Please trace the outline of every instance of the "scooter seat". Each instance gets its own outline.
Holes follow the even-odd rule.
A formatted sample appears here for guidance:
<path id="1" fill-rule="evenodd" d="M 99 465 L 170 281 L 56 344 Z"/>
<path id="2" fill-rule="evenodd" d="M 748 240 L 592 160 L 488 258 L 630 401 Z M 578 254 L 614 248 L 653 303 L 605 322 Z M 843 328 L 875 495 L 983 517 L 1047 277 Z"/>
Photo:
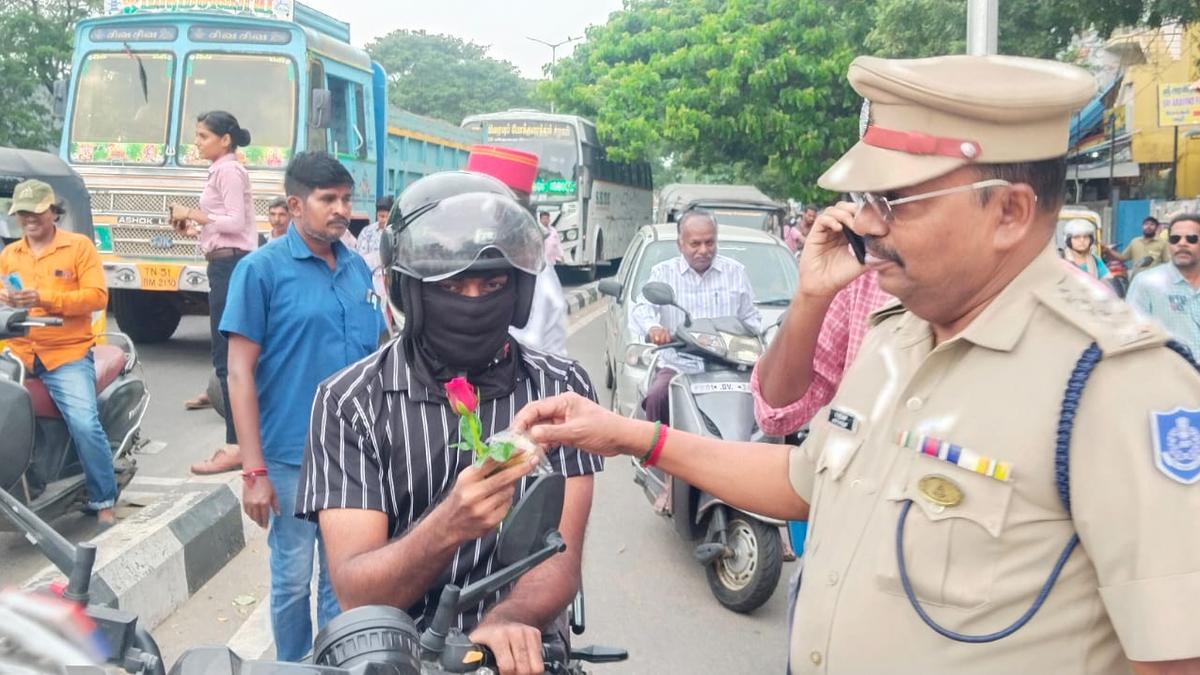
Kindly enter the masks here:
<path id="1" fill-rule="evenodd" d="M 95 345 L 92 350 L 96 372 L 96 391 L 97 395 L 119 377 L 126 363 L 126 356 L 124 351 L 118 347 L 107 345 Z M 43 418 L 61 418 L 61 414 L 41 379 L 27 377 L 24 384 L 31 397 L 35 416 Z"/>

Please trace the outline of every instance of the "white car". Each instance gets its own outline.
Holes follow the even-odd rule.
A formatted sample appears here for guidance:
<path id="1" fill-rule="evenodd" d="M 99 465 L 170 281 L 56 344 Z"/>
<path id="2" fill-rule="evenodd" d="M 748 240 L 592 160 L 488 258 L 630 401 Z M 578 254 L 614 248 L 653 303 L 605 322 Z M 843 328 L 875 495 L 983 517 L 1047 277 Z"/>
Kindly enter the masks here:
<path id="1" fill-rule="evenodd" d="M 614 391 L 612 409 L 623 415 L 632 416 L 641 404 L 639 389 L 646 377 L 653 346 L 644 341 L 644 336 L 630 336 L 630 317 L 634 303 L 655 264 L 680 255 L 677 243 L 677 226 L 672 224 L 642 226 L 626 252 L 615 277 L 601 281 L 598 291 L 613 298 L 613 306 L 606 319 L 605 347 L 606 385 Z M 763 317 L 763 328 L 775 325 L 789 304 L 798 282 L 797 259 L 779 239 L 761 230 L 718 225 L 718 254 L 737 260 L 745 266 L 754 291 L 756 303 Z M 769 330 L 766 337 L 770 339 L 775 331 Z"/>

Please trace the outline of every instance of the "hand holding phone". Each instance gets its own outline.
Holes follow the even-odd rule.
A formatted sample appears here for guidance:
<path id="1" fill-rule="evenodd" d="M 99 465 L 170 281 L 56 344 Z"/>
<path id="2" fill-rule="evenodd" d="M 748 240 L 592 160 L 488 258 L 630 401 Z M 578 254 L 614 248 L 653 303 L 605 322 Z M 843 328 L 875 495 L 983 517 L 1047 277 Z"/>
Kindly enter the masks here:
<path id="1" fill-rule="evenodd" d="M 866 254 L 865 241 L 863 237 L 852 230 L 848 227 L 843 227 L 842 232 L 846 238 L 856 258 L 860 265 L 866 265 Z"/>

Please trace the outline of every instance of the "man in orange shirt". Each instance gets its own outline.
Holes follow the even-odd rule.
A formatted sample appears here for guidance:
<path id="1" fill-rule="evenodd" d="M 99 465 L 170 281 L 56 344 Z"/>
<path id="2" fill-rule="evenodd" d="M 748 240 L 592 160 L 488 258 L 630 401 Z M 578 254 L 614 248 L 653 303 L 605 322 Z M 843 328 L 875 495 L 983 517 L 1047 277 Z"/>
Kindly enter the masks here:
<path id="1" fill-rule="evenodd" d="M 0 275 L 4 280 L 0 304 L 30 309 L 30 316 L 54 315 L 64 318 L 62 327 L 33 329 L 26 338 L 12 339 L 9 348 L 23 361 L 30 374 L 41 379 L 61 413 L 66 424 L 85 473 L 89 509 L 95 511 L 102 528 L 115 523 L 114 508 L 117 492 L 111 449 L 99 419 L 95 389 L 96 375 L 91 349 L 95 341 L 91 325 L 91 313 L 106 308 L 107 293 L 101 262 L 93 242 L 85 236 L 57 229 L 57 217 L 63 213 L 49 184 L 32 179 L 16 185 L 9 215 L 15 215 L 24 232 L 23 238 L 0 251 Z"/>

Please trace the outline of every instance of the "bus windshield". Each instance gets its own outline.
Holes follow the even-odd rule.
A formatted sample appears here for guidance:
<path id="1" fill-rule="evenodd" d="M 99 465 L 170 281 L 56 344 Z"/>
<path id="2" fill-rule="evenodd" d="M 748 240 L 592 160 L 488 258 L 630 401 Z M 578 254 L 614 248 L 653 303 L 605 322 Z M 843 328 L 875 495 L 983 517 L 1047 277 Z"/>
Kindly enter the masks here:
<path id="1" fill-rule="evenodd" d="M 212 110 L 224 110 L 233 114 L 241 126 L 250 132 L 252 144 L 238 150 L 240 161 L 251 167 L 284 167 L 291 156 L 295 139 L 297 87 L 295 66 L 291 59 L 283 56 L 213 53 L 195 53 L 188 56 L 185 66 L 182 114 L 180 118 L 178 162 L 185 165 L 202 165 L 207 163 L 200 158 L 193 142 L 197 116 Z"/>
<path id="2" fill-rule="evenodd" d="M 71 123 L 69 161 L 85 163 L 163 164 L 165 157 L 174 65 L 174 55 L 167 53 L 126 52 L 116 53 L 96 52 L 87 56 L 80 64 Z"/>
<path id="3" fill-rule="evenodd" d="M 574 198 L 576 192 L 575 167 L 579 164 L 578 141 L 573 125 L 563 122 L 512 120 L 498 120 L 467 125 L 470 129 L 484 128 L 488 144 L 512 148 L 536 154 L 539 159 L 538 175 L 534 185 L 533 198 L 539 201 Z"/>

